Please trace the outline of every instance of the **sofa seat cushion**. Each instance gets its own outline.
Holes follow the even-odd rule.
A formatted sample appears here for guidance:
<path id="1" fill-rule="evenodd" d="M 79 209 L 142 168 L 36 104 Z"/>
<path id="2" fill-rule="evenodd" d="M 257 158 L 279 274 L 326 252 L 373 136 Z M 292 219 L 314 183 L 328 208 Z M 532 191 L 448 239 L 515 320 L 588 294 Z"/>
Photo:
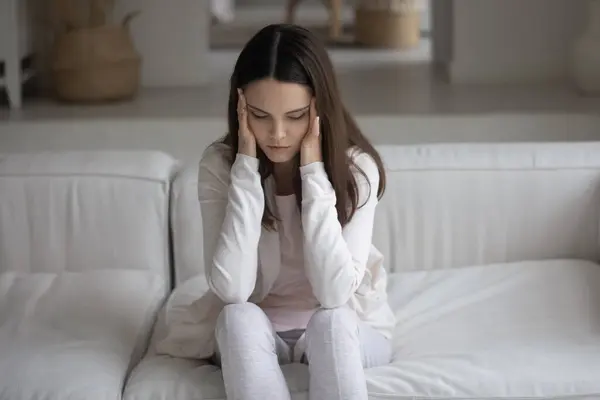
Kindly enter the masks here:
<path id="1" fill-rule="evenodd" d="M 431 400 L 506 399 L 598 400 L 600 392 L 600 265 L 581 260 L 547 260 L 442 270 L 397 273 L 390 276 L 390 302 L 395 311 L 398 321 L 394 339 L 394 359 L 392 364 L 367 370 L 367 380 L 371 399 Z M 193 361 L 149 356 L 134 370 L 125 390 L 125 400 L 209 400 L 225 400 L 222 377 L 216 367 Z M 304 365 L 286 365 L 283 369 L 294 400 L 307 399 L 308 371 Z"/>
<path id="2" fill-rule="evenodd" d="M 222 374 L 218 367 L 201 361 L 180 359 L 159 355 L 152 355 L 147 357 L 133 370 L 125 389 L 124 400 L 226 400 Z M 282 367 L 283 373 L 292 394 L 292 400 L 307 399 L 308 379 L 308 371 L 305 365 L 299 364 L 289 364 Z"/>
<path id="3" fill-rule="evenodd" d="M 0 397 L 13 400 L 38 400 L 69 399 L 112 400 L 120 398 L 128 371 L 141 357 L 158 308 L 165 295 L 164 280 L 154 273 L 130 270 L 97 270 L 88 272 L 66 273 L 38 273 L 26 274 L 9 272 L 0 274 Z"/>
<path id="4" fill-rule="evenodd" d="M 452 269 L 414 272 L 392 275 L 390 301 L 396 311 L 397 325 L 394 340 L 395 355 L 393 365 L 374 369 L 369 375 L 370 392 L 386 398 L 409 399 L 523 399 L 584 400 L 600 398 L 600 270 L 600 265 L 586 261 L 568 259 L 523 262 Z"/>

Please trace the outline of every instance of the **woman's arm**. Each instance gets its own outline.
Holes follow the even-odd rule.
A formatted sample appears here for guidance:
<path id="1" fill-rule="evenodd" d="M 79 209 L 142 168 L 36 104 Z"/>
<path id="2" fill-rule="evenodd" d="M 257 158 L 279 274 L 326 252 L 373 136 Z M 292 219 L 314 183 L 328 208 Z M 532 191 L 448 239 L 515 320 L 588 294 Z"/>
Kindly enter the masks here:
<path id="1" fill-rule="evenodd" d="M 342 229 L 337 216 L 335 192 L 328 178 L 322 162 L 316 162 L 301 167 L 302 186 L 303 190 L 302 216 L 305 244 L 305 259 L 307 274 L 315 295 L 324 308 L 335 308 L 347 303 L 362 281 L 370 251 L 376 205 L 378 202 L 377 191 L 379 184 L 379 174 L 377 166 L 373 159 L 366 153 L 360 153 L 355 160 L 356 165 L 360 167 L 367 177 L 355 172 L 359 195 L 358 208 L 350 222 Z"/>
<path id="2" fill-rule="evenodd" d="M 261 233 L 261 223 L 264 207 L 264 197 L 258 170 L 258 159 L 238 153 L 231 169 L 219 150 L 208 150 L 199 167 L 198 193 L 201 210 L 203 231 L 205 271 L 209 287 L 226 304 L 246 302 L 254 290 L 257 276 L 258 252 L 258 245 Z"/>

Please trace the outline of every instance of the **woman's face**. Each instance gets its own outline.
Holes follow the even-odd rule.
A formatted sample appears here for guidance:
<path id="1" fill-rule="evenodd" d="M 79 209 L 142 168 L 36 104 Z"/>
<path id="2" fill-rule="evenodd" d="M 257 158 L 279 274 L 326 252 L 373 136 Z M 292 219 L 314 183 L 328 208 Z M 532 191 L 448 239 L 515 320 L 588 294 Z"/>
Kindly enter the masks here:
<path id="1" fill-rule="evenodd" d="M 271 79 L 264 79 L 249 84 L 244 91 L 247 104 L 249 128 L 256 138 L 257 144 L 269 159 L 275 163 L 282 163 L 290 161 L 298 154 L 303 139 L 307 133 L 311 117 L 310 112 L 310 106 L 312 97 L 310 89 L 304 85 L 281 82 Z"/>

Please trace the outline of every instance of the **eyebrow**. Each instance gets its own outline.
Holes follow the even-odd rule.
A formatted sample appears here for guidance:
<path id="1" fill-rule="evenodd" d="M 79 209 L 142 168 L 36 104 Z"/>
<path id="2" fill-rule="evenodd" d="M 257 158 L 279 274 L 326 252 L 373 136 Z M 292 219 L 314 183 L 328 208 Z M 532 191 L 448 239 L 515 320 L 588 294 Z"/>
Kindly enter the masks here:
<path id="1" fill-rule="evenodd" d="M 310 105 L 308 105 L 301 108 L 289 111 L 288 111 L 284 114 L 290 114 L 308 110 L 310 107 Z M 271 114 L 259 108 L 249 104 L 246 105 L 249 107 L 254 110 L 267 114 Z"/>

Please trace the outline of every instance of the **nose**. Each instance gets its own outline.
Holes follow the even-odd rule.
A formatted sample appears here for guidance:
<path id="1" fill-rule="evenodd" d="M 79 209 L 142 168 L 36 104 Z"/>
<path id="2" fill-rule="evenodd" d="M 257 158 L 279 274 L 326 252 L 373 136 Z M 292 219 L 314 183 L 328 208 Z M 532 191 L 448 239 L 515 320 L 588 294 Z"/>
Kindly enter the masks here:
<path id="1" fill-rule="evenodd" d="M 282 122 L 280 121 L 275 121 L 272 128 L 271 133 L 271 137 L 274 142 L 278 143 L 285 138 L 286 134 L 285 132 L 285 128 Z"/>

